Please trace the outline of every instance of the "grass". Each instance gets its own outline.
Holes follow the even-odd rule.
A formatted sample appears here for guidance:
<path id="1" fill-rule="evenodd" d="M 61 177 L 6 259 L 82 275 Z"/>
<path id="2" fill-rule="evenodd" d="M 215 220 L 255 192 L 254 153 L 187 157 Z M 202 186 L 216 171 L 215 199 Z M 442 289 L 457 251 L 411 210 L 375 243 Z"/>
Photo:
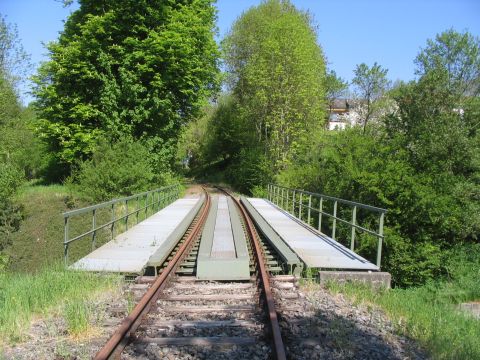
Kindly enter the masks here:
<path id="1" fill-rule="evenodd" d="M 400 333 L 416 340 L 434 359 L 480 359 L 480 320 L 474 318 L 458 309 L 458 303 L 462 302 L 480 300 L 479 278 L 480 274 L 480 244 L 453 251 L 448 266 L 450 273 L 450 279 L 434 282 L 421 287 L 404 289 L 397 289 L 374 291 L 369 287 L 358 284 L 352 284 L 340 285 L 333 283 L 328 284 L 329 289 L 334 292 L 342 292 L 349 298 L 358 303 L 363 303 L 369 306 L 378 306 L 384 310 Z"/>
<path id="2" fill-rule="evenodd" d="M 62 265 L 48 267 L 34 274 L 18 273 L 0 273 L 0 338 L 12 342 L 22 341 L 25 335 L 25 331 L 36 316 L 44 316 L 63 308 L 64 314 L 68 329 L 75 335 L 85 330 L 88 325 L 90 312 L 84 300 L 93 298 L 95 294 L 101 293 L 119 286 L 121 280 L 120 276 L 111 276 L 65 270 Z"/>
<path id="3" fill-rule="evenodd" d="M 22 208 L 23 219 L 18 230 L 10 235 L 9 245 L 5 248 L 4 252 L 9 258 L 8 270 L 15 272 L 29 272 L 36 271 L 47 265 L 60 261 L 63 256 L 63 219 L 61 213 L 75 207 L 81 207 L 87 205 L 78 195 L 65 186 L 59 185 L 42 186 L 38 185 L 26 185 L 20 189 L 15 200 Z"/>
<path id="4" fill-rule="evenodd" d="M 74 336 L 79 336 L 85 333 L 89 328 L 90 323 L 93 315 L 92 306 L 90 303 L 82 299 L 76 299 L 72 300 L 68 300 L 65 304 L 63 311 L 63 316 L 65 320 L 67 325 L 67 329 L 68 333 Z"/>

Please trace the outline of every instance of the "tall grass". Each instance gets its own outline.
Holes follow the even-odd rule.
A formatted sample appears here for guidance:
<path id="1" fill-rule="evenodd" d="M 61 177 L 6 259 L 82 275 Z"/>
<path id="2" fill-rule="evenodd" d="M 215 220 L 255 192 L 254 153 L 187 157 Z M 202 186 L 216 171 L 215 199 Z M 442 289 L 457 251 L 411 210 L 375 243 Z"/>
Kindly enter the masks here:
<path id="1" fill-rule="evenodd" d="M 67 328 L 68 333 L 72 335 L 77 336 L 84 333 L 88 330 L 93 313 L 92 305 L 87 301 L 80 299 L 76 299 L 67 301 L 63 309 L 63 315 L 66 322 Z"/>
<path id="2" fill-rule="evenodd" d="M 60 308 L 68 301 L 73 303 L 89 298 L 95 293 L 105 291 L 119 285 L 121 280 L 119 276 L 98 275 L 98 274 L 65 270 L 60 264 L 46 268 L 34 274 L 22 273 L 6 273 L 0 274 L 0 339 L 5 339 L 11 342 L 21 341 L 34 315 L 43 315 Z"/>
<path id="3" fill-rule="evenodd" d="M 480 359 L 480 321 L 459 310 L 458 303 L 469 301 L 480 300 L 480 245 L 473 245 L 455 249 L 449 255 L 449 259 L 446 265 L 449 272 L 449 279 L 430 283 L 425 286 L 414 288 L 374 291 L 365 285 L 355 284 L 340 285 L 332 283 L 327 285 L 333 292 L 341 292 L 358 303 L 376 304 L 382 308 L 392 321 L 400 333 L 404 334 L 418 341 L 430 354 L 434 359 Z"/>

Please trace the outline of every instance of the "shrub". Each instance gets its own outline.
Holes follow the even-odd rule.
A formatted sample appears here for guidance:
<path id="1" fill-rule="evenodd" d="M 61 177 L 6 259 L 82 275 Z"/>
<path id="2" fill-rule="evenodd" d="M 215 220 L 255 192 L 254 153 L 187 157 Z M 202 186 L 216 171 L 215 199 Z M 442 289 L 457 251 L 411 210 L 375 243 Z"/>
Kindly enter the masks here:
<path id="1" fill-rule="evenodd" d="M 153 186 L 155 175 L 151 167 L 149 152 L 145 146 L 129 139 L 125 139 L 112 145 L 105 143 L 99 145 L 93 155 L 92 159 L 82 162 L 79 167 L 78 172 L 74 174 L 74 178 L 78 183 L 80 190 L 89 200 L 96 201 L 104 201 L 115 197 L 129 195 L 147 190 Z M 164 185 L 156 183 L 156 186 Z"/>
<path id="2" fill-rule="evenodd" d="M 457 243 L 466 242 L 476 239 L 479 233 L 478 202 L 474 199 L 478 196 L 479 186 L 469 178 L 446 172 L 434 173 L 427 171 L 419 171 L 410 161 L 407 151 L 398 145 L 398 138 L 386 138 L 379 128 L 372 128 L 364 134 L 359 128 L 355 127 L 339 132 L 327 132 L 318 137 L 309 150 L 284 170 L 277 177 L 280 184 L 326 194 L 388 209 L 385 221 L 385 244 L 383 254 L 382 269 L 392 273 L 394 285 L 407 286 L 424 284 L 445 272 L 443 252 Z M 372 241 L 370 248 L 363 250 L 374 255 L 375 247 Z"/>
<path id="3" fill-rule="evenodd" d="M 22 182 L 23 178 L 21 172 L 14 166 L 8 163 L 0 163 L 0 204 L 10 199 L 14 194 Z"/>
<path id="4" fill-rule="evenodd" d="M 251 148 L 253 149 L 242 149 L 238 157 L 234 160 L 232 165 L 227 169 L 226 176 L 227 181 L 237 189 L 242 192 L 251 194 L 255 186 L 266 186 L 272 177 L 271 167 L 268 159 L 260 149 Z"/>
<path id="5" fill-rule="evenodd" d="M 3 250 L 10 240 L 10 235 L 13 231 L 17 230 L 21 220 L 21 211 L 20 207 L 13 203 L 11 199 L 16 192 L 23 180 L 21 172 L 14 166 L 8 163 L 0 163 L 0 251 Z M 0 254 L 0 257 L 4 260 L 0 260 L 2 263 L 6 261 L 5 255 Z"/>

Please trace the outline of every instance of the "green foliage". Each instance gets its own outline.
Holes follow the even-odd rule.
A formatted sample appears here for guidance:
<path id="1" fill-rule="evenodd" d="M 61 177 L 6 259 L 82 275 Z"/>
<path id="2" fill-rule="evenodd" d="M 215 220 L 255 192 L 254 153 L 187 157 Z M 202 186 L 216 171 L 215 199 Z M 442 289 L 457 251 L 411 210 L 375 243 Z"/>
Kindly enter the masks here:
<path id="1" fill-rule="evenodd" d="M 92 307 L 93 305 L 88 303 L 85 299 L 76 299 L 67 301 L 64 307 L 63 312 L 63 316 L 66 322 L 67 326 L 67 330 L 70 335 L 78 336 L 79 335 L 86 332 L 88 330 L 92 316 L 93 311 Z"/>
<path id="2" fill-rule="evenodd" d="M 271 165 L 270 159 L 263 153 L 263 149 L 257 147 L 248 149 L 242 148 L 228 169 L 227 169 L 225 177 L 228 183 L 232 185 L 241 192 L 249 194 L 255 186 L 266 186 L 271 178 L 272 178 Z"/>
<path id="3" fill-rule="evenodd" d="M 4 163 L 0 162 L 0 262 L 7 262 L 8 257 L 1 253 L 4 249 L 11 241 L 11 233 L 18 229 L 22 217 L 21 214 L 20 207 L 13 203 L 12 198 L 23 181 L 22 175 L 16 167 L 9 163 Z M 1 269 L 4 266 L 0 266 Z"/>
<path id="4" fill-rule="evenodd" d="M 93 154 L 92 159 L 82 162 L 79 167 L 78 172 L 73 176 L 80 186 L 80 190 L 84 196 L 94 202 L 105 201 L 123 195 L 130 195 L 144 191 L 149 190 L 154 184 L 155 174 L 149 159 L 149 152 L 147 147 L 138 142 L 135 142 L 129 139 L 125 139 L 112 145 L 105 142 L 101 143 Z M 157 182 L 155 186 L 159 187 L 166 183 Z"/>
<path id="5" fill-rule="evenodd" d="M 19 169 L 25 172 L 25 176 L 29 177 L 35 172 L 41 171 L 41 168 L 43 151 L 38 140 L 35 139 L 33 131 L 33 120 L 35 116 L 31 109 L 26 109 L 22 108 L 17 92 L 18 83 L 23 80 L 23 76 L 29 66 L 28 56 L 21 46 L 16 27 L 10 25 L 6 23 L 4 18 L 0 14 L 0 161 L 7 161 L 13 164 Z"/>
<path id="6" fill-rule="evenodd" d="M 322 51 L 316 40 L 316 33 L 310 14 L 298 10 L 288 1 L 270 0 L 250 9 L 239 17 L 222 43 L 231 87 L 237 106 L 236 116 L 245 124 L 242 128 L 249 129 L 248 138 L 254 143 L 263 147 L 270 160 L 272 169 L 282 167 L 297 150 L 299 144 L 321 127 L 325 117 L 324 85 L 325 73 L 325 63 Z"/>
<path id="7" fill-rule="evenodd" d="M 415 60 L 417 66 L 416 73 L 421 77 L 430 76 L 434 74 L 438 77 L 443 78 L 445 82 L 446 90 L 450 93 L 468 96 L 476 96 L 480 94 L 480 39 L 467 32 L 461 33 L 457 32 L 453 29 L 449 29 L 436 36 L 435 40 L 428 39 L 426 47 L 418 55 Z"/>
<path id="8" fill-rule="evenodd" d="M 441 299 L 447 302 L 458 303 L 469 301 L 475 301 L 480 299 L 480 288 L 478 285 L 478 280 L 480 277 L 480 244 L 460 244 L 445 253 L 445 265 L 447 272 L 447 281 L 441 283 Z"/>
<path id="9" fill-rule="evenodd" d="M 357 87 L 357 93 L 361 100 L 365 101 L 365 109 L 361 115 L 363 124 L 364 132 L 368 122 L 377 109 L 380 99 L 384 94 L 389 86 L 390 82 L 386 77 L 388 70 L 383 68 L 375 62 L 371 68 L 364 63 L 357 65 L 354 71 L 355 76 L 352 80 L 352 83 Z"/>
<path id="10" fill-rule="evenodd" d="M 27 71 L 31 65 L 30 64 L 30 58 L 23 48 L 18 35 L 17 27 L 6 22 L 5 17 L 0 14 L 0 77 L 4 80 L 6 80 L 13 86 L 17 85 L 19 81 L 23 80 Z"/>
<path id="11" fill-rule="evenodd" d="M 8 245 L 3 249 L 7 263 L 7 271 L 16 272 L 34 272 L 63 259 L 63 249 L 59 240 L 63 238 L 64 228 L 63 218 L 58 215 L 73 208 L 80 208 L 91 204 L 80 198 L 80 195 L 71 188 L 63 185 L 55 185 L 43 186 L 33 182 L 20 187 L 15 198 L 15 206 L 21 208 L 22 221 L 18 224 L 18 230 L 8 234 Z M 87 217 L 80 223 L 71 223 L 70 230 L 72 234 L 78 234 L 91 226 L 91 216 Z M 92 249 L 89 242 L 85 241 L 82 248 L 72 254 L 72 258 L 78 254 L 84 254 Z M 97 214 L 98 220 L 103 220 L 103 214 Z M 104 239 L 98 234 L 98 244 Z M 111 214 L 105 214 L 105 218 L 111 219 Z"/>
<path id="12" fill-rule="evenodd" d="M 336 72 L 333 70 L 331 70 L 326 73 L 325 82 L 325 88 L 326 98 L 330 106 L 334 100 L 344 96 L 346 91 L 348 87 L 348 83 L 344 80 L 336 75 Z"/>
<path id="13" fill-rule="evenodd" d="M 189 125 L 184 133 L 179 146 L 181 156 L 184 157 L 189 153 L 192 157 L 190 161 L 192 167 L 200 166 L 221 160 L 227 160 L 237 156 L 242 148 L 247 147 L 246 145 L 252 140 L 249 137 L 250 131 L 244 121 L 239 117 L 238 113 L 240 110 L 236 100 L 231 94 L 222 94 L 215 104 L 211 104 L 204 109 L 204 115 Z"/>
<path id="14" fill-rule="evenodd" d="M 89 0 L 82 0 L 79 9 L 70 16 L 58 41 L 48 45 L 50 60 L 42 65 L 35 80 L 36 84 L 35 93 L 40 116 L 39 131 L 55 154 L 57 163 L 70 165 L 79 159 L 86 159 L 94 152 L 97 139 L 105 135 L 114 141 L 126 136 L 148 142 L 156 153 L 160 153 L 172 161 L 175 154 L 175 148 L 181 127 L 195 115 L 206 99 L 217 88 L 217 46 L 214 40 L 215 10 L 210 0 L 201 0 L 178 2 L 124 0 L 106 3 Z"/>
<path id="15" fill-rule="evenodd" d="M 307 152 L 278 176 L 279 182 L 288 186 L 310 190 L 381 207 L 389 210 L 386 217 L 385 242 L 382 265 L 383 269 L 392 273 L 395 284 L 405 286 L 420 284 L 435 278 L 444 271 L 442 250 L 457 242 L 476 238 L 480 230 L 478 218 L 479 208 L 476 200 L 478 186 L 465 177 L 445 173 L 445 164 L 436 163 L 444 172 L 418 171 L 416 163 L 411 161 L 408 148 L 404 148 L 399 138 L 389 138 L 377 129 L 364 134 L 358 126 L 341 132 L 327 132 L 318 138 Z M 373 259 L 375 243 L 359 238 L 360 248 Z"/>
<path id="16" fill-rule="evenodd" d="M 2 203 L 9 200 L 13 196 L 23 180 L 22 175 L 16 167 L 10 163 L 4 163 L 0 162 L 0 202 Z"/>
<path id="17" fill-rule="evenodd" d="M 477 241 L 480 233 L 480 182 L 478 116 L 480 110 L 478 98 L 465 97 L 459 87 L 448 87 L 443 73 L 436 68 L 429 68 L 425 63 L 421 69 L 424 73 L 419 81 L 400 85 L 388 94 L 396 105 L 394 111 L 362 131 L 356 127 L 340 132 L 328 132 L 323 134 L 291 165 L 277 177 L 282 184 L 387 208 L 383 269 L 392 273 L 394 284 L 402 286 L 411 286 L 425 283 L 447 272 L 445 252 L 457 243 Z M 435 64 L 451 64 L 447 51 L 442 54 L 439 50 L 444 48 L 447 36 L 454 39 L 454 64 L 463 59 L 463 66 L 475 63 L 479 57 L 466 59 L 458 53 L 476 54 L 463 42 L 457 42 L 458 38 L 471 40 L 471 36 L 448 33 L 437 38 L 439 44 L 429 41 L 429 48 L 419 55 L 419 59 L 435 58 Z M 366 96 L 379 97 L 374 79 L 384 77 L 386 73 L 376 64 L 373 69 L 361 65 L 357 68 L 355 84 L 364 86 Z M 372 259 L 375 243 L 364 236 L 359 236 L 359 249 Z M 367 217 L 362 221 L 372 222 Z"/>

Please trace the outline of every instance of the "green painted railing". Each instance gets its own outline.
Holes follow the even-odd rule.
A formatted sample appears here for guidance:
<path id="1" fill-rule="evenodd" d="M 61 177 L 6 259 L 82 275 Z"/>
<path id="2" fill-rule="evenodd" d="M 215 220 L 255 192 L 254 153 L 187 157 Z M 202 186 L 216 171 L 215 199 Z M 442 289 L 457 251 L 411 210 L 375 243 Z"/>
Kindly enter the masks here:
<path id="1" fill-rule="evenodd" d="M 128 230 L 128 221 L 130 217 L 135 216 L 135 223 L 139 223 L 139 214 L 144 213 L 144 219 L 148 217 L 149 211 L 153 214 L 172 202 L 179 197 L 180 187 L 179 183 L 157 189 L 117 199 L 79 209 L 73 210 L 63 213 L 64 223 L 64 258 L 65 266 L 68 266 L 69 260 L 69 245 L 74 242 L 91 235 L 91 244 L 92 252 L 96 247 L 97 233 L 103 229 L 110 228 L 110 236 L 113 240 L 115 236 L 115 224 L 121 221 L 124 222 L 124 231 Z M 71 218 L 90 213 L 92 221 L 91 229 L 70 239 L 70 224 Z M 111 215 L 110 219 L 99 226 L 97 213 L 102 209 L 110 209 Z M 136 207 L 133 211 L 129 211 L 129 203 L 131 207 L 132 201 Z M 120 209 L 121 215 L 117 216 Z"/>
<path id="2" fill-rule="evenodd" d="M 288 212 L 302 221 L 303 212 L 306 212 L 306 221 L 309 225 L 313 218 L 312 211 L 318 214 L 318 226 L 317 228 L 320 232 L 322 228 L 323 215 L 331 219 L 331 238 L 335 240 L 337 227 L 337 221 L 351 227 L 350 240 L 350 248 L 353 252 L 355 248 L 355 240 L 357 231 L 369 234 L 377 238 L 377 255 L 376 264 L 380 269 L 382 253 L 382 247 L 384 239 L 384 220 L 387 210 L 380 208 L 338 198 L 321 194 L 269 184 L 267 188 L 268 192 L 268 199 L 275 204 Z M 361 226 L 357 222 L 357 212 L 359 209 L 378 214 L 378 232 Z M 350 222 L 337 216 L 339 204 L 349 206 L 352 210 L 352 217 Z M 327 201 L 333 204 L 333 213 L 328 213 L 325 209 Z M 318 207 L 312 207 L 312 198 L 317 200 Z"/>

